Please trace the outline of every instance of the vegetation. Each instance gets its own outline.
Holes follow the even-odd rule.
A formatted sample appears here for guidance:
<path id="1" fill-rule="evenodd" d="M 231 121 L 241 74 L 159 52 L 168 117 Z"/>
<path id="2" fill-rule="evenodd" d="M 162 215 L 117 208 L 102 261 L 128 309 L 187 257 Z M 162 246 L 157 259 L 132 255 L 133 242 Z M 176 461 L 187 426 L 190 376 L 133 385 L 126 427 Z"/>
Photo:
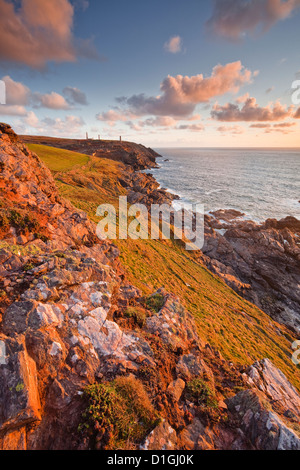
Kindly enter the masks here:
<path id="1" fill-rule="evenodd" d="M 127 318 L 133 318 L 135 322 L 136 322 L 138 326 L 143 327 L 146 321 L 147 316 L 147 312 L 144 308 L 137 306 L 133 307 L 128 307 L 125 311 L 124 313 Z"/>
<path id="2" fill-rule="evenodd" d="M 206 382 L 200 379 L 194 379 L 187 383 L 186 388 L 186 398 L 191 401 L 199 405 L 203 405 L 209 408 L 217 408 L 218 404 L 215 396 L 215 392 L 211 388 Z"/>
<path id="3" fill-rule="evenodd" d="M 23 210 L 18 211 L 5 208 L 5 209 L 0 208 L 0 229 L 4 231 L 8 230 L 10 226 L 14 227 L 19 235 L 28 232 L 33 232 L 39 229 L 40 225 L 37 219 L 31 214 Z"/>
<path id="4" fill-rule="evenodd" d="M 74 152 L 68 150 L 58 149 L 53 147 L 41 145 L 33 144 L 27 144 L 28 148 L 33 152 L 38 154 L 41 159 L 48 167 L 51 171 L 58 172 L 63 172 L 68 171 L 72 169 L 76 166 L 81 166 L 86 165 L 89 161 L 90 157 L 86 155 Z"/>
<path id="5" fill-rule="evenodd" d="M 164 304 L 164 296 L 159 294 L 155 294 L 151 296 L 146 300 L 146 302 L 147 308 L 155 313 L 157 313 L 160 311 Z"/>
<path id="6" fill-rule="evenodd" d="M 105 448 L 109 449 L 124 448 L 141 441 L 151 430 L 157 423 L 157 415 L 141 382 L 132 377 L 120 377 L 111 383 L 95 384 L 88 386 L 84 391 L 84 399 L 86 403 L 86 408 L 82 416 L 83 420 L 79 427 L 79 431 L 86 433 L 97 442 L 100 440 L 105 443 Z"/>

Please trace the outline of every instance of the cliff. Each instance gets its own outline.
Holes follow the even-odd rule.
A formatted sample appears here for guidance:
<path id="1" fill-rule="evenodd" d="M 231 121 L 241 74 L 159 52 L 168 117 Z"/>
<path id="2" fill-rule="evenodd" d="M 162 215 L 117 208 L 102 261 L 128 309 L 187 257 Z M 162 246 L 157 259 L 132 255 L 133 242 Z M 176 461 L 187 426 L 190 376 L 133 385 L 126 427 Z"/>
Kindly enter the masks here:
<path id="1" fill-rule="evenodd" d="M 84 207 L 92 216 L 95 205 L 109 196 L 112 202 L 120 194 L 136 193 L 138 198 L 150 197 L 156 200 L 167 196 L 147 179 L 134 186 L 136 176 L 121 162 L 104 160 L 92 155 L 79 166 L 82 156 L 56 150 L 61 157 L 59 164 L 49 153 L 43 154 L 52 171 L 20 141 L 9 127 L 0 126 L 0 214 L 1 236 L 0 306 L 1 310 L 0 337 L 1 350 L 0 373 L 0 449 L 114 449 L 118 448 L 165 449 L 300 449 L 298 430 L 300 397 L 295 387 L 299 382 L 299 373 L 289 358 L 289 344 L 293 339 L 287 330 L 271 320 L 267 315 L 239 297 L 195 259 L 182 251 L 179 245 L 152 241 L 147 244 L 115 245 L 109 242 L 100 242 L 95 235 L 95 224 L 79 207 Z M 249 347 L 247 353 L 237 346 L 241 335 Z M 221 324 L 222 320 L 227 326 L 226 339 Z M 186 269 L 192 278 L 184 278 Z"/>

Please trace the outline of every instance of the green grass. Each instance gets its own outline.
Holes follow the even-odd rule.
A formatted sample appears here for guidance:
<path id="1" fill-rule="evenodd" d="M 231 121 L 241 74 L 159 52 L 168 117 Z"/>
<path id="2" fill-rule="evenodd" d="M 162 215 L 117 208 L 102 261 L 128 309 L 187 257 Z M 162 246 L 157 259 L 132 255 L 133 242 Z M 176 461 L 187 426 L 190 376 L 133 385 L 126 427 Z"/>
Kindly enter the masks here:
<path id="1" fill-rule="evenodd" d="M 90 158 L 89 156 L 75 152 L 67 150 L 59 149 L 53 147 L 41 145 L 33 144 L 28 144 L 28 148 L 33 152 L 37 154 L 41 159 L 48 167 L 51 171 L 58 172 L 64 172 L 68 171 L 72 169 L 76 166 L 84 166 L 89 162 Z"/>
<path id="2" fill-rule="evenodd" d="M 162 286 L 179 297 L 184 305 L 194 317 L 200 337 L 218 350 L 227 359 L 237 363 L 249 365 L 257 360 L 268 358 L 285 373 L 291 382 L 300 390 L 300 369 L 292 363 L 291 357 L 293 352 L 291 346 L 294 340 L 292 333 L 286 328 L 276 323 L 265 313 L 239 296 L 220 279 L 207 270 L 195 253 L 187 252 L 180 243 L 172 241 L 158 241 L 154 240 L 138 241 L 129 240 L 116 242 L 121 252 L 121 260 L 126 270 L 129 281 L 143 292 L 147 297 Z M 116 204 L 119 196 L 126 193 L 118 181 L 122 165 L 117 162 L 91 157 L 86 167 L 55 174 L 58 187 L 62 195 L 67 198 L 77 207 L 87 212 L 91 219 L 97 222 L 96 211 L 97 206 L 105 202 Z M 64 155 L 59 149 L 53 149 L 50 166 L 53 170 L 53 160 Z M 61 165 L 66 166 L 67 162 L 62 161 Z"/>

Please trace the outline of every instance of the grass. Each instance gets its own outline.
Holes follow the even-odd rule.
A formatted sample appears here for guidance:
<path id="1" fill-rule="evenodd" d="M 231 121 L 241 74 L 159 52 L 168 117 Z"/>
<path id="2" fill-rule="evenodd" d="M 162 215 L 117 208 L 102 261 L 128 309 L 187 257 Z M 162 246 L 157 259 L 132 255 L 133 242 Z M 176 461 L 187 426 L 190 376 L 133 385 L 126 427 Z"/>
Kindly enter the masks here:
<path id="1" fill-rule="evenodd" d="M 152 240 L 138 241 L 129 240 L 116 242 L 121 252 L 121 260 L 126 270 L 128 281 L 138 287 L 147 298 L 162 286 L 179 297 L 186 308 L 194 317 L 200 337 L 218 350 L 228 360 L 248 366 L 257 360 L 268 358 L 281 370 L 285 373 L 289 380 L 300 390 L 300 369 L 292 363 L 291 357 L 293 352 L 291 346 L 295 338 L 289 330 L 273 321 L 269 316 L 256 307 L 239 296 L 220 279 L 207 270 L 201 263 L 196 253 L 187 252 L 180 243 L 172 241 L 160 241 Z M 64 173 L 54 173 L 61 194 L 68 199 L 77 207 L 87 212 L 91 219 L 97 222 L 96 209 L 99 204 L 106 203 L 117 204 L 119 195 L 127 194 L 119 183 L 118 178 L 123 167 L 118 162 L 90 157 L 88 164 L 82 168 L 76 168 Z M 51 156 L 54 160 L 65 155 L 61 150 L 55 149 L 56 153 Z M 159 298 L 153 307 L 154 311 L 159 309 Z M 61 166 L 67 166 L 67 162 L 61 162 Z M 48 164 L 53 169 L 53 161 Z M 49 151 L 47 146 L 45 152 Z"/>
<path id="2" fill-rule="evenodd" d="M 51 171 L 58 172 L 65 172 L 70 170 L 76 166 L 81 166 L 86 165 L 89 161 L 90 157 L 86 155 L 71 151 L 67 150 L 59 149 L 53 147 L 34 144 L 27 144 L 28 148 L 33 152 L 38 154 L 41 159 L 48 167 Z"/>

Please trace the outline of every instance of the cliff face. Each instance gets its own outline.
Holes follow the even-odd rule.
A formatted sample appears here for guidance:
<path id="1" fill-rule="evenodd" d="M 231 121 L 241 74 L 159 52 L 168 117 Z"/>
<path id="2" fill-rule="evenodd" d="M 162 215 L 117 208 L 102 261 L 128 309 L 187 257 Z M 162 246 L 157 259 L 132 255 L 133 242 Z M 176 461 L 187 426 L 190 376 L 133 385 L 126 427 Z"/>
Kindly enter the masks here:
<path id="1" fill-rule="evenodd" d="M 296 432 L 299 419 L 300 396 L 284 375 L 268 360 L 262 360 L 249 368 L 225 360 L 217 350 L 203 340 L 193 317 L 173 294 L 162 289 L 145 297 L 140 290 L 128 283 L 118 259 L 118 249 L 111 243 L 98 241 L 95 236 L 95 226 L 85 215 L 59 196 L 52 175 L 36 156 L 25 147 L 9 129 L 1 127 L 0 136 L 0 209 L 1 213 L 0 270 L 1 313 L 0 334 L 0 449 L 103 449 L 124 447 L 148 449 L 300 449 L 300 440 Z M 112 404 L 123 403 L 122 413 Z M 101 409 L 103 396 L 107 405 Z"/>
<path id="2" fill-rule="evenodd" d="M 280 221 L 269 219 L 265 223 L 259 224 L 241 219 L 242 214 L 235 211 L 224 211 L 220 210 L 206 217 L 206 225 L 205 244 L 203 252 L 207 257 L 205 261 L 208 267 L 215 273 L 224 279 L 226 283 L 241 295 L 269 314 L 272 318 L 294 330 L 299 336 L 300 330 L 300 293 L 299 289 L 300 273 L 300 221 L 292 217 L 288 217 Z"/>

